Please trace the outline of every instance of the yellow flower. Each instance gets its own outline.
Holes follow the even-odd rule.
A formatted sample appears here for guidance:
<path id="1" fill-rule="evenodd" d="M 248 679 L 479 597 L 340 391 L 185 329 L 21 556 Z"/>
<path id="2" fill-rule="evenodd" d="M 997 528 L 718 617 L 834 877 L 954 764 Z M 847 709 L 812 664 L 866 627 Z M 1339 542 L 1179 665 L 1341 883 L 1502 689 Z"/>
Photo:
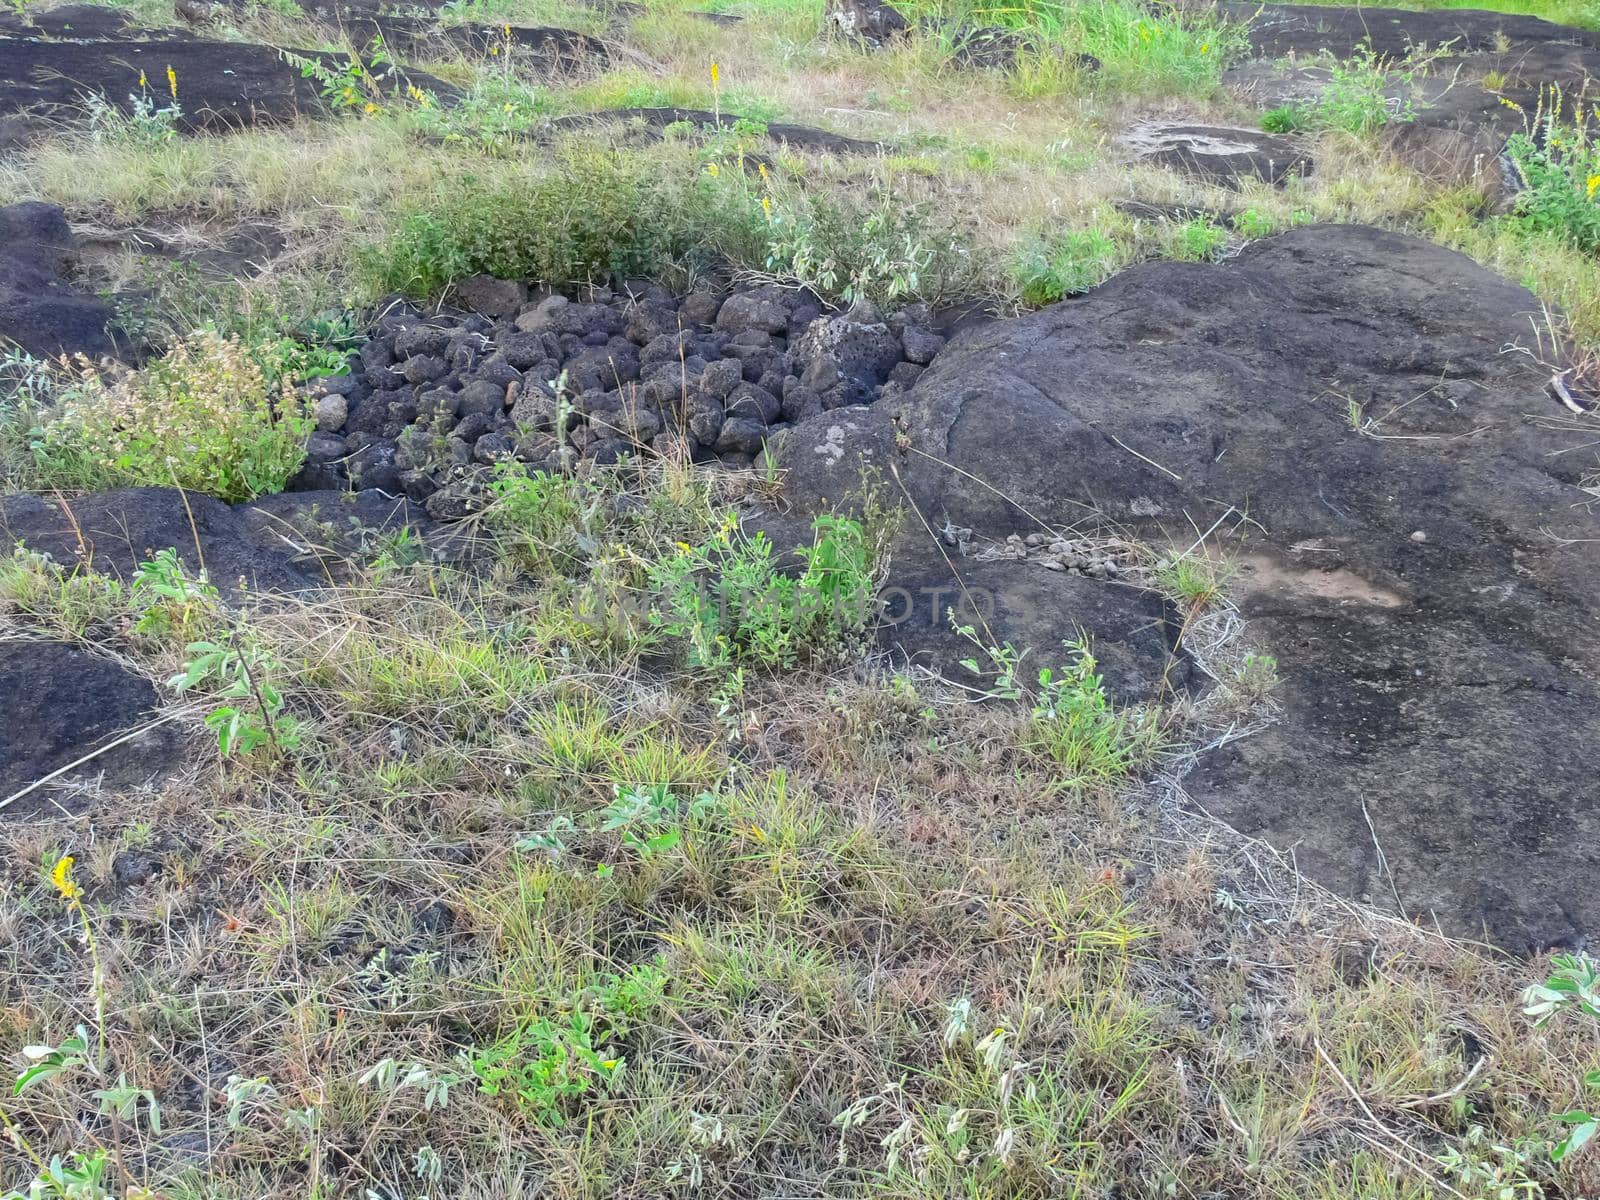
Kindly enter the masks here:
<path id="1" fill-rule="evenodd" d="M 763 196 L 761 202 L 764 213 L 769 222 L 772 220 L 772 205 L 769 197 Z"/>
<path id="2" fill-rule="evenodd" d="M 173 98 L 177 99 L 178 93 L 177 78 L 175 70 L 169 64 L 166 71 L 170 92 Z"/>
<path id="3" fill-rule="evenodd" d="M 1597 192 L 1600 192 L 1600 174 L 1596 174 L 1591 176 L 1587 179 L 1586 188 L 1586 194 L 1589 199 L 1594 199 Z"/>
<path id="4" fill-rule="evenodd" d="M 718 87 L 720 82 L 720 70 L 718 62 L 712 61 L 710 65 L 710 78 L 714 89 Z"/>
<path id="5" fill-rule="evenodd" d="M 1200 49 L 1200 53 L 1204 54 L 1208 53 L 1210 48 L 1209 43 L 1202 43 Z"/>
<path id="6" fill-rule="evenodd" d="M 65 855 L 56 864 L 51 875 L 52 882 L 63 898 L 69 901 L 76 901 L 80 891 L 79 887 L 71 877 L 75 859 L 73 855 Z"/>
<path id="7" fill-rule="evenodd" d="M 769 174 L 768 168 L 765 163 L 758 163 L 758 172 L 761 179 L 766 180 Z"/>
<path id="8" fill-rule="evenodd" d="M 379 111 L 379 107 L 376 103 L 368 101 L 364 107 L 365 114 L 370 115 L 377 113 Z"/>
<path id="9" fill-rule="evenodd" d="M 719 176 L 720 172 L 718 164 L 714 162 L 707 163 L 706 170 L 713 177 Z"/>
<path id="10" fill-rule="evenodd" d="M 680 541 L 675 543 L 675 544 L 681 553 L 686 554 L 691 552 L 690 544 Z"/>
<path id="11" fill-rule="evenodd" d="M 148 83 L 146 73 L 141 69 L 139 80 L 139 86 L 142 90 L 148 88 Z"/>

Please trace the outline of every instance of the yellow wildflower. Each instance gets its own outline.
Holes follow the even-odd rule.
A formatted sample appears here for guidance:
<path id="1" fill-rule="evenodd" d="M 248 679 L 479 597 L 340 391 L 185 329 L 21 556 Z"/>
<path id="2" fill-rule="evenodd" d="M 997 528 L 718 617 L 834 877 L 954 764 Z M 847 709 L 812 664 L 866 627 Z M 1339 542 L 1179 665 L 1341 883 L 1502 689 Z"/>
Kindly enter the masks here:
<path id="1" fill-rule="evenodd" d="M 169 85 L 169 89 L 173 99 L 177 99 L 178 94 L 177 77 L 175 71 L 169 63 L 166 73 Z"/>
<path id="2" fill-rule="evenodd" d="M 769 170 L 765 163 L 758 163 L 758 172 L 760 177 L 763 181 L 767 179 L 769 175 Z"/>
<path id="3" fill-rule="evenodd" d="M 716 61 L 712 61 L 710 65 L 710 77 L 712 85 L 714 89 L 718 87 L 720 82 L 720 70 L 719 65 Z"/>
<path id="4" fill-rule="evenodd" d="M 720 172 L 718 164 L 714 162 L 708 162 L 706 168 L 708 173 L 714 178 L 719 176 Z"/>
<path id="5" fill-rule="evenodd" d="M 377 113 L 379 110 L 379 106 L 375 103 L 370 101 L 365 104 L 364 109 L 365 114 L 370 115 Z"/>
<path id="6" fill-rule="evenodd" d="M 769 222 L 772 220 L 772 205 L 769 197 L 763 195 L 761 203 L 764 213 Z"/>
<path id="7" fill-rule="evenodd" d="M 686 554 L 691 553 L 691 546 L 686 542 L 680 541 L 675 543 L 675 544 L 681 553 Z"/>
<path id="8" fill-rule="evenodd" d="M 142 90 L 148 87 L 147 77 L 145 71 L 141 69 L 139 77 L 139 86 Z"/>
<path id="9" fill-rule="evenodd" d="M 73 855 L 65 855 L 56 864 L 51 875 L 52 883 L 65 900 L 74 901 L 79 897 L 80 888 L 71 877 L 75 859 Z"/>
<path id="10" fill-rule="evenodd" d="M 1596 174 L 1591 176 L 1587 179 L 1586 188 L 1586 194 L 1589 199 L 1594 199 L 1597 192 L 1600 192 L 1600 174 Z"/>
<path id="11" fill-rule="evenodd" d="M 1210 47 L 1208 42 L 1202 44 L 1200 48 L 1200 53 L 1205 54 L 1209 52 Z"/>

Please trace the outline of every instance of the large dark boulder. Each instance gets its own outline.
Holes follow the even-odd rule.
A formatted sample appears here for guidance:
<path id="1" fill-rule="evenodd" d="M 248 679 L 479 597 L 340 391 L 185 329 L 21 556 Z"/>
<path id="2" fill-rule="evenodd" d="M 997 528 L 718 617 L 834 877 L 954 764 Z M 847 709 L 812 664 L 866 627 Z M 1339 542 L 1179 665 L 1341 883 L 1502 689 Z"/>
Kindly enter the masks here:
<path id="1" fill-rule="evenodd" d="M 115 343 L 108 329 L 114 315 L 109 304 L 76 288 L 68 277 L 75 253 L 74 240 L 61 208 L 40 202 L 23 202 L 0 208 L 0 349 L 12 344 L 37 357 L 83 354 L 93 359 L 115 352 Z"/>
<path id="2" fill-rule="evenodd" d="M 0 821 L 42 811 L 79 810 L 87 788 L 129 788 L 159 781 L 182 763 L 182 740 L 175 725 L 154 723 L 159 696 L 152 683 L 115 662 L 66 643 L 9 639 L 0 645 L 0 803 Z"/>
<path id="3" fill-rule="evenodd" d="M 1312 57 L 1327 51 L 1343 59 L 1365 44 L 1384 58 L 1403 58 L 1414 50 L 1447 48 L 1454 54 L 1508 50 L 1518 51 L 1559 41 L 1600 48 L 1600 33 L 1564 26 L 1535 17 L 1467 9 L 1414 10 L 1334 5 L 1259 4 L 1226 0 L 1216 6 L 1223 15 L 1247 26 L 1251 49 L 1257 58 Z"/>
<path id="4" fill-rule="evenodd" d="M 972 529 L 971 543 L 1047 525 L 1118 527 L 1152 542 L 1188 546 L 1209 529 L 1211 552 L 1250 559 L 1235 588 L 1252 634 L 1280 663 L 1282 720 L 1272 731 L 1214 754 L 1188 780 L 1193 797 L 1218 815 L 1290 852 L 1318 882 L 1382 903 L 1396 893 L 1406 913 L 1515 947 L 1580 940 L 1600 925 L 1600 895 L 1591 885 L 1600 843 L 1600 814 L 1589 801 L 1600 756 L 1600 554 L 1575 431 L 1535 351 L 1536 298 L 1457 254 L 1416 238 L 1355 226 L 1312 226 L 1257 243 L 1223 265 L 1152 264 L 1132 269 L 1080 298 L 958 335 L 906 396 L 851 411 L 849 439 L 822 418 L 788 432 L 781 452 L 796 505 L 816 504 L 859 471 L 852 447 L 871 447 L 873 468 L 916 505 L 915 529 Z"/>

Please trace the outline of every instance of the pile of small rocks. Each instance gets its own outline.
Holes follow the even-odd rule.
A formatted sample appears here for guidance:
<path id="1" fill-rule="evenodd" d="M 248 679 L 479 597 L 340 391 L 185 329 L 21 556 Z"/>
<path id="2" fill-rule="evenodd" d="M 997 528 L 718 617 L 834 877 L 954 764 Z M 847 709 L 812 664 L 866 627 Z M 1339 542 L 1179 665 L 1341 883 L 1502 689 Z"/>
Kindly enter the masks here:
<path id="1" fill-rule="evenodd" d="M 768 284 L 678 297 L 651 283 L 588 290 L 578 299 L 484 278 L 463 284 L 457 295 L 472 311 L 426 312 L 399 302 L 384 307 L 346 375 L 314 380 L 304 389 L 317 421 L 305 466 L 290 487 L 313 489 L 355 487 L 402 492 L 444 520 L 476 509 L 494 464 L 515 459 L 534 469 L 569 470 L 585 459 L 604 464 L 635 454 L 669 454 L 736 468 L 751 466 L 770 435 L 811 415 L 841 406 L 865 404 L 912 385 L 945 344 L 926 309 L 915 305 L 887 319 L 868 302 L 831 314 L 810 292 Z"/>
<path id="2" fill-rule="evenodd" d="M 1047 569 L 1100 580 L 1138 577 L 1144 574 L 1145 562 L 1137 545 L 1115 538 L 1090 538 L 1061 533 L 1032 532 L 1025 536 L 1010 534 L 1005 541 L 984 547 L 975 556 L 983 560 L 1031 561 Z"/>

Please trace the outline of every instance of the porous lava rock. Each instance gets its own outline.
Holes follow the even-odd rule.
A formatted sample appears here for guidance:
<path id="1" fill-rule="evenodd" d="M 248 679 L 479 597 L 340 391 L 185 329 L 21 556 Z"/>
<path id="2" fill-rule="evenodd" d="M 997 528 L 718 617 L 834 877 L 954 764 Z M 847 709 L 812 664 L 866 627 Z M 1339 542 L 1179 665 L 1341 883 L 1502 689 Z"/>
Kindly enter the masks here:
<path id="1" fill-rule="evenodd" d="M 1171 122 L 1144 122 L 1129 130 L 1122 139 L 1138 153 L 1140 160 L 1173 169 L 1202 182 L 1237 189 L 1244 179 L 1256 179 L 1281 187 L 1291 178 L 1309 175 L 1312 170 L 1312 155 L 1298 139 L 1234 127 Z"/>
<path id="2" fill-rule="evenodd" d="M 747 120 L 735 113 L 675 107 L 626 107 L 571 114 L 555 118 L 549 122 L 549 127 L 556 131 L 588 127 L 598 124 L 616 124 L 639 127 L 656 134 L 668 126 L 686 125 L 705 130 L 732 129 Z M 841 155 L 876 155 L 884 150 L 882 143 L 849 137 L 806 125 L 782 122 L 763 122 L 762 126 L 768 139 L 799 149 Z"/>
<path id="3" fill-rule="evenodd" d="M 1237 589 L 1251 638 L 1279 662 L 1281 718 L 1269 731 L 1216 750 L 1187 780 L 1196 802 L 1289 853 L 1312 879 L 1465 935 L 1487 935 L 1509 948 L 1579 942 L 1600 924 L 1600 896 L 1591 887 L 1600 816 L 1591 801 L 1600 743 L 1600 557 L 1592 552 L 1600 527 L 1572 448 L 1579 439 L 1533 350 L 1536 298 L 1458 254 L 1416 238 L 1358 226 L 1318 225 L 1257 242 L 1225 264 L 1152 263 L 1125 272 L 1083 297 L 959 334 L 908 393 L 799 424 L 776 444 L 791 500 L 804 512 L 860 472 L 853 446 L 915 506 L 914 530 L 963 530 L 973 544 L 1048 525 L 1083 528 L 1097 520 L 1145 540 L 1185 547 L 1207 530 L 1213 550 L 1244 560 Z M 832 422 L 849 418 L 854 436 L 830 441 Z"/>
<path id="4" fill-rule="evenodd" d="M 587 290 L 577 299 L 501 281 L 474 279 L 458 290 L 458 299 L 476 302 L 479 312 L 423 311 L 402 303 L 384 304 L 349 373 L 305 385 L 320 422 L 295 487 L 324 489 L 352 485 L 405 493 L 445 521 L 470 514 L 486 499 L 485 478 L 500 461 L 519 461 L 535 469 L 567 470 L 583 459 L 606 464 L 624 455 L 666 453 L 747 468 L 770 437 L 798 418 L 843 405 L 869 404 L 914 380 L 945 344 L 930 312 L 914 308 L 889 320 L 869 305 L 827 314 L 814 294 L 790 287 L 759 285 L 678 296 L 645 281 Z"/>
<path id="5" fill-rule="evenodd" d="M 0 812 L 0 822 L 43 811 L 79 811 L 84 805 L 84 787 L 131 788 L 158 782 L 182 763 L 181 739 L 172 725 L 149 727 L 160 698 L 152 682 L 115 662 L 73 645 L 49 641 L 7 640 L 0 649 L 0 801 L 11 800 Z M 44 783 L 57 770 L 64 773 Z"/>

